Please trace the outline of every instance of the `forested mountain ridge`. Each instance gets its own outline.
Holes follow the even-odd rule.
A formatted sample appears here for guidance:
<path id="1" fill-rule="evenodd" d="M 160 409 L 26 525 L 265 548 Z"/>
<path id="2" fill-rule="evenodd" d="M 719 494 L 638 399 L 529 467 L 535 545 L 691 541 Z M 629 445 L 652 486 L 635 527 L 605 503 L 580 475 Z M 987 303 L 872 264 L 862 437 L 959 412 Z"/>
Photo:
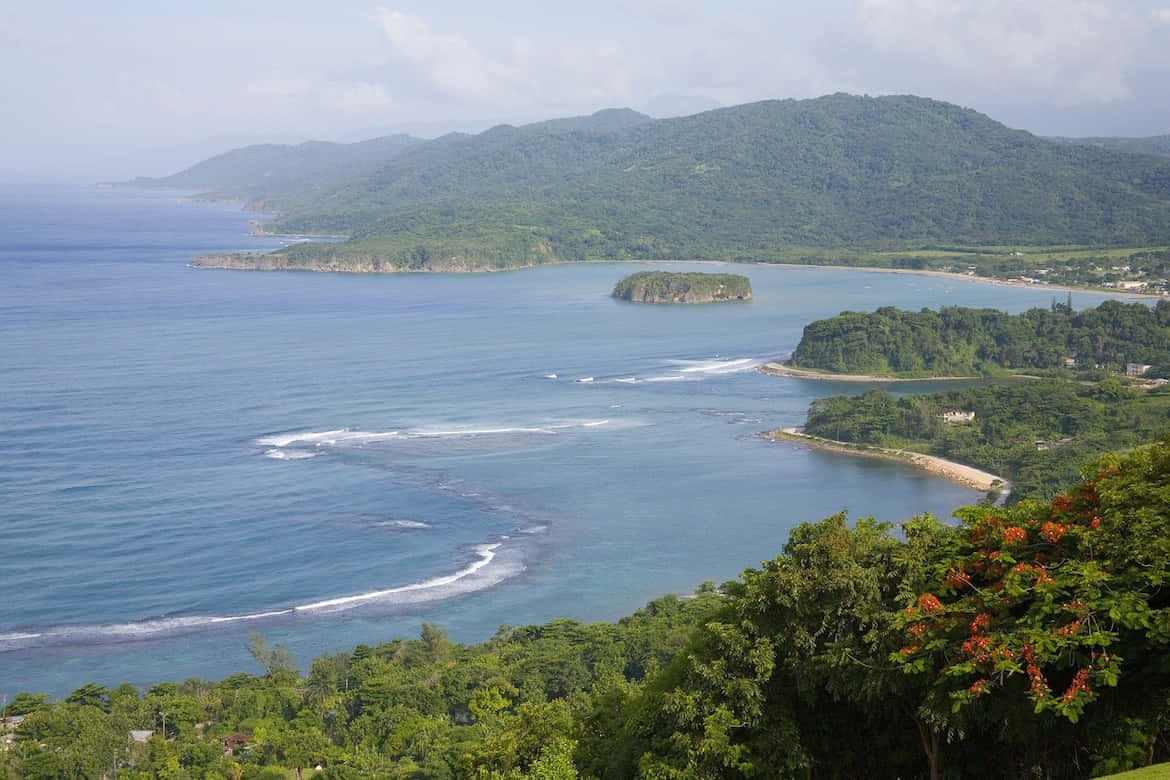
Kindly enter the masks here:
<path id="1" fill-rule="evenodd" d="M 1066 143 L 1088 145 L 1121 152 L 1165 156 L 1170 156 L 1170 134 L 1153 136 L 1134 137 L 1051 137 L 1050 140 Z"/>
<path id="2" fill-rule="evenodd" d="M 296 145 L 276 144 L 260 144 L 238 148 L 200 162 L 172 175 L 156 178 L 141 177 L 123 184 L 135 186 L 198 190 L 206 197 L 233 198 L 251 201 L 277 197 L 288 192 L 308 190 L 360 174 L 362 170 L 389 159 L 424 140 L 399 134 L 346 144 L 318 141 L 307 141 Z"/>
<path id="3" fill-rule="evenodd" d="M 914 312 L 884 306 L 873 312 L 847 312 L 808 324 L 791 358 L 791 366 L 839 373 L 920 376 L 985 376 L 1017 371 L 1046 371 L 1059 370 L 1124 372 L 1128 363 L 1151 364 L 1148 376 L 1170 376 L 1170 301 L 1160 301 L 1153 307 L 1108 300 L 1097 307 L 1074 312 L 1068 305 L 1054 303 L 1050 309 L 1034 309 L 1015 316 L 997 310 L 954 307 Z"/>
<path id="4" fill-rule="evenodd" d="M 869 98 L 840 94 L 809 100 L 766 101 L 654 122 L 629 112 L 588 123 L 543 123 L 521 127 L 500 126 L 474 136 L 453 136 L 413 146 L 372 171 L 333 185 L 289 191 L 275 202 L 284 214 L 272 228 L 280 231 L 344 233 L 354 237 L 350 243 L 282 249 L 269 267 L 389 270 L 475 266 L 512 267 L 556 260 L 613 259 L 779 259 L 799 246 L 896 248 L 942 242 L 953 244 L 1072 244 L 1126 246 L 1170 243 L 1170 160 L 1046 140 L 1005 126 L 969 109 L 913 96 Z"/>
<path id="5" fill-rule="evenodd" d="M 286 652 L 254 636 L 250 649 L 263 674 L 156 684 L 144 693 L 131 686 L 84 685 L 59 702 L 19 693 L 0 715 L 22 715 L 9 750 L 0 750 L 0 777 L 245 778 L 284 778 L 320 764 L 322 779 L 491 777 L 507 780 L 597 778 L 901 777 L 906 778 L 1089 778 L 1170 758 L 1170 677 L 1165 660 L 1170 641 L 1170 604 L 1163 585 L 1170 577 L 1170 439 L 1100 461 L 1079 482 L 1047 503 L 961 508 L 955 525 L 926 515 L 906 520 L 899 532 L 870 518 L 850 524 L 843 513 L 795 527 L 779 554 L 717 590 L 704 585 L 693 599 L 663 598 L 616 624 L 583 624 L 561 619 L 542 626 L 504 627 L 487 643 L 456 645 L 437 627 L 424 624 L 420 637 L 318 657 L 303 677 Z M 145 744 L 130 745 L 130 729 L 153 729 Z"/>

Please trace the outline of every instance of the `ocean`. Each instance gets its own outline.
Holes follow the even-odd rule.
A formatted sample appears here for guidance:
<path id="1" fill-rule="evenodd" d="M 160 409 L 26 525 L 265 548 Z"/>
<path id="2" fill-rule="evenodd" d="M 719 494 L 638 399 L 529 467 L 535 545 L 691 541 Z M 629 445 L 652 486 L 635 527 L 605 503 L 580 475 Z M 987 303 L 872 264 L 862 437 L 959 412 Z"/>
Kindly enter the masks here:
<path id="1" fill-rule="evenodd" d="M 90 680 L 109 686 L 257 671 L 245 648 L 250 630 L 287 647 L 302 667 L 320 654 L 417 634 L 423 621 L 439 624 L 461 643 L 487 640 L 501 627 L 563 618 L 613 620 L 666 593 L 688 593 L 706 580 L 723 581 L 779 553 L 792 526 L 845 510 L 896 524 L 926 510 L 944 517 L 980 495 L 906 465 L 837 455 L 755 437 L 760 430 L 801 424 L 812 399 L 865 387 L 760 375 L 755 366 L 790 354 L 807 322 L 848 309 L 969 305 L 1017 311 L 1051 304 L 1052 292 L 924 276 L 796 267 L 709 264 L 575 264 L 504 273 L 365 275 L 194 270 L 186 265 L 197 253 L 275 249 L 282 239 L 252 237 L 238 205 L 189 202 L 173 193 L 11 180 L 0 189 L 0 683 L 0 693 L 43 691 L 61 695 Z M 751 277 L 754 301 L 691 307 L 634 305 L 607 297 L 621 275 L 650 268 L 731 271 Z M 1104 296 L 1078 292 L 1075 306 L 1096 305 Z"/>

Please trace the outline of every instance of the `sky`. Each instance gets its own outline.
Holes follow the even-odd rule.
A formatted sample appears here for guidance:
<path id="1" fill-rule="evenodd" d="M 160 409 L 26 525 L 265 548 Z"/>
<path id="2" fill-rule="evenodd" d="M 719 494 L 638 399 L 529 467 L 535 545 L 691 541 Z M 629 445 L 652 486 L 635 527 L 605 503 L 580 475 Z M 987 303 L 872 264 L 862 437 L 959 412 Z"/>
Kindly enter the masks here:
<path id="1" fill-rule="evenodd" d="M 452 130 L 475 132 L 503 122 L 514 124 L 628 106 L 657 116 L 671 116 L 772 98 L 808 98 L 841 91 L 859 94 L 916 94 L 972 107 L 1008 125 L 1043 135 L 1157 135 L 1170 133 L 1170 0 L 599 0 L 567 4 L 551 0 L 329 0 L 197 0 L 5 0 L 0 27 L 0 171 L 75 171 L 112 177 L 163 175 L 233 147 L 257 142 L 352 141 L 400 131 L 430 137 Z"/>

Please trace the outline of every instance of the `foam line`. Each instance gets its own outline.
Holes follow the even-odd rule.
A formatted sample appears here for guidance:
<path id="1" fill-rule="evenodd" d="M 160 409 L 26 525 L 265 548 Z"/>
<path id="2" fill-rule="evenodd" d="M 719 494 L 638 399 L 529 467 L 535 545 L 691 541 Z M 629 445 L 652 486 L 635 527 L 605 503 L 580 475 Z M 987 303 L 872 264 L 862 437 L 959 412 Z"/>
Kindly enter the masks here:
<path id="1" fill-rule="evenodd" d="M 404 586 L 320 601 L 294 607 L 296 612 L 306 612 L 342 606 L 348 606 L 378 599 L 391 595 L 448 585 L 475 573 L 490 563 L 496 556 L 495 550 L 500 547 L 500 543 L 477 546 L 476 550 L 481 556 L 478 560 L 454 574 Z"/>
<path id="2" fill-rule="evenodd" d="M 269 457 L 280 459 L 300 459 L 314 457 L 316 453 L 309 450 L 299 449 L 285 450 L 291 445 L 313 444 L 317 448 L 348 444 L 357 445 L 381 441 L 452 437 L 486 436 L 510 434 L 551 434 L 560 430 L 595 427 L 609 423 L 609 420 L 582 420 L 534 426 L 514 426 L 482 427 L 397 430 L 380 432 L 356 431 L 344 429 L 316 432 L 311 431 L 283 434 L 275 434 L 257 438 L 254 444 L 270 447 L 263 453 Z"/>
<path id="3" fill-rule="evenodd" d="M 694 361 L 671 361 L 675 364 L 682 366 L 679 370 L 681 373 L 718 374 L 737 373 L 754 369 L 764 361 L 753 358 L 739 358 L 741 359 Z"/>
<path id="4" fill-rule="evenodd" d="M 421 529 L 430 528 L 431 526 L 425 522 L 406 520 L 391 520 L 376 523 L 375 525 L 379 527 L 386 527 L 406 529 Z"/>
<path id="5" fill-rule="evenodd" d="M 472 576 L 493 562 L 502 542 L 478 545 L 475 550 L 479 557 L 470 564 L 454 573 L 402 586 L 353 595 L 327 599 L 286 608 L 230 616 L 187 616 L 159 618 L 127 623 L 62 626 L 37 632 L 29 631 L 4 633 L 0 634 L 0 650 L 73 642 L 146 639 L 161 634 L 190 631 L 205 627 L 238 623 L 319 611 L 343 609 L 401 594 L 415 594 L 448 586 Z M 515 571 L 508 570 L 497 576 L 479 581 L 474 590 L 494 584 Z M 432 598 L 439 598 L 451 593 L 439 593 Z M 415 597 L 412 601 L 427 600 Z"/>
<path id="6" fill-rule="evenodd" d="M 270 458 L 281 460 L 296 460 L 309 459 L 317 457 L 318 453 L 300 450 L 287 450 L 277 447 L 265 451 L 264 455 Z"/>

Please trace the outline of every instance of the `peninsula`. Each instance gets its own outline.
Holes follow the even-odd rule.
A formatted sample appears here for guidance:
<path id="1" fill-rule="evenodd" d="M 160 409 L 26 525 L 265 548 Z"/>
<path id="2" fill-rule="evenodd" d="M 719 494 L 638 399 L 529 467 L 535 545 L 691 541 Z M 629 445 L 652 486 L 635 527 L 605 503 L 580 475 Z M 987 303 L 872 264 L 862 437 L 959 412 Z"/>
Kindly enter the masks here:
<path id="1" fill-rule="evenodd" d="M 743 275 L 690 272 L 675 272 L 649 271 L 632 274 L 619 281 L 613 290 L 612 297 L 639 303 L 705 303 L 735 301 L 747 301 L 753 297 L 749 279 Z"/>
<path id="2" fill-rule="evenodd" d="M 1053 302 L 1050 308 L 1037 308 L 1015 315 L 992 309 L 944 307 L 939 310 L 908 311 L 885 306 L 872 312 L 847 312 L 808 324 L 787 365 L 767 364 L 762 372 L 812 379 L 876 382 L 926 378 L 947 379 L 1040 374 L 1097 381 L 1113 374 L 1149 380 L 1170 377 L 1170 302 L 1160 301 L 1154 306 L 1107 301 L 1094 308 L 1075 310 L 1070 302 Z"/>

